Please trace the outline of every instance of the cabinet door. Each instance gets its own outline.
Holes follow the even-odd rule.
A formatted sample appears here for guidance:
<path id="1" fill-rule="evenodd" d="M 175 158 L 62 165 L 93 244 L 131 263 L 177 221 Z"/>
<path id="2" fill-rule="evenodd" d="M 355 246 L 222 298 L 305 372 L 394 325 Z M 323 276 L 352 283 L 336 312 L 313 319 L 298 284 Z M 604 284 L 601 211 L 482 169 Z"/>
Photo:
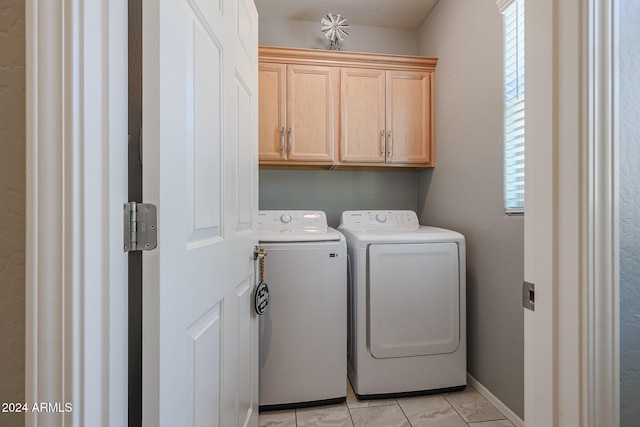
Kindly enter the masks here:
<path id="1" fill-rule="evenodd" d="M 433 73 L 427 72 L 417 72 L 387 71 L 386 92 L 387 162 L 432 165 L 433 161 L 433 121 Z"/>
<path id="2" fill-rule="evenodd" d="M 285 65 L 281 64 L 259 63 L 259 160 L 285 160 L 285 127 L 286 123 L 285 118 L 285 88 L 286 70 Z"/>
<path id="3" fill-rule="evenodd" d="M 340 87 L 341 85 L 340 122 L 341 126 L 340 139 L 340 162 L 354 162 L 381 163 L 385 161 L 385 70 L 343 68 L 341 72 Z"/>
<path id="4" fill-rule="evenodd" d="M 287 127 L 286 131 L 287 157 L 289 161 L 318 162 L 332 163 L 334 159 L 334 146 L 336 139 L 336 132 L 337 112 L 336 108 L 339 76 L 338 70 L 330 67 L 301 65 L 287 65 Z"/>

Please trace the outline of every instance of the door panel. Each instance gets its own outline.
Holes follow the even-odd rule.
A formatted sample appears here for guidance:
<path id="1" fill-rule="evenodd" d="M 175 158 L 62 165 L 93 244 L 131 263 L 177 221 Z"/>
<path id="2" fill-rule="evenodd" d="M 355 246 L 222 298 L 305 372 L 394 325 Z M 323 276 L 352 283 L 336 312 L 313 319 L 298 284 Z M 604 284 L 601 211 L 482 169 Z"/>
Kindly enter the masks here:
<path id="1" fill-rule="evenodd" d="M 368 343 L 372 355 L 377 358 L 401 357 L 450 353 L 458 349 L 460 328 L 458 249 L 456 243 L 428 243 L 424 244 L 390 244 L 370 245 L 369 250 L 368 323 Z"/>
<path id="2" fill-rule="evenodd" d="M 251 302 L 255 281 L 254 247 L 257 243 L 257 15 L 253 3 L 243 0 L 168 0 L 161 2 L 145 0 L 143 22 L 143 199 L 158 206 L 158 248 L 143 254 L 143 426 L 257 426 L 257 321 Z"/>
<path id="3" fill-rule="evenodd" d="M 190 242 L 220 236 L 222 201 L 221 195 L 222 123 L 222 109 L 219 101 L 222 97 L 222 54 L 220 44 L 196 16 L 193 20 L 193 38 L 188 41 L 187 56 L 187 116 L 193 115 L 195 120 L 186 122 L 187 176 L 193 178 L 187 184 L 187 191 L 190 198 L 189 207 L 193 209 L 193 227 Z"/>
<path id="4" fill-rule="evenodd" d="M 253 152 L 255 141 L 253 140 L 254 130 L 251 124 L 255 124 L 255 116 L 253 110 L 255 98 L 252 92 L 250 83 L 245 81 L 240 74 L 236 74 L 236 102 L 238 114 L 235 121 L 235 127 L 238 143 L 234 155 L 237 162 L 237 216 L 236 233 L 246 232 L 251 230 L 251 222 L 253 215 L 253 210 L 258 207 L 254 204 L 252 186 L 254 184 L 255 172 L 255 156 Z"/>
<path id="5" fill-rule="evenodd" d="M 192 357 L 194 361 L 191 373 L 191 380 L 194 385 L 194 426 L 221 426 L 220 411 L 220 363 L 209 363 L 213 360 L 221 360 L 222 337 L 221 328 L 220 306 L 216 305 L 187 328 L 187 333 L 191 339 Z"/>
<path id="6" fill-rule="evenodd" d="M 250 418 L 253 414 L 254 404 L 257 399 L 255 387 L 257 383 L 256 379 L 258 374 L 256 359 L 258 353 L 257 342 L 257 330 L 252 319 L 241 310 L 238 312 L 237 329 L 238 343 L 237 352 L 238 362 L 240 368 L 238 372 L 238 387 L 236 399 L 238 403 L 238 414 L 237 425 L 240 426 L 250 425 Z M 236 289 L 236 305 L 241 308 L 244 307 L 249 308 L 253 306 L 251 300 L 253 288 L 252 283 L 252 277 L 247 277 Z"/>

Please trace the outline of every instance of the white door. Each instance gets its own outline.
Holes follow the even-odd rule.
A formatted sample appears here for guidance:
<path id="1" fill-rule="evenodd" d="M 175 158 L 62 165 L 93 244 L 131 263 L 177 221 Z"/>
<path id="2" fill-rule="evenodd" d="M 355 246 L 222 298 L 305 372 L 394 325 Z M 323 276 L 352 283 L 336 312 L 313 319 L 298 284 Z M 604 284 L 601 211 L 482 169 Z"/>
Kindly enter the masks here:
<path id="1" fill-rule="evenodd" d="M 257 103 L 258 73 L 257 50 L 257 12 L 251 0 L 143 0 L 143 197 L 145 202 L 156 204 L 158 209 L 158 248 L 144 253 L 143 264 L 143 426 L 257 426 L 257 319 L 251 306 L 255 284 L 254 246 L 257 242 Z"/>

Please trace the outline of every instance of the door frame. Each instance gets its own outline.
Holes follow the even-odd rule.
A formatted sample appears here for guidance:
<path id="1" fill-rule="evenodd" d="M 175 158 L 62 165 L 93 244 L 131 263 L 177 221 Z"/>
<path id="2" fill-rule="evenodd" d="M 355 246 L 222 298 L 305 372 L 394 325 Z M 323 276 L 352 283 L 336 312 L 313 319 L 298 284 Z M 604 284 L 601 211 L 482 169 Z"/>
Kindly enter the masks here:
<path id="1" fill-rule="evenodd" d="M 31 405 L 37 402 L 60 403 L 63 412 L 26 412 L 26 426 L 49 425 L 80 426 L 127 426 L 127 256 L 123 251 L 123 206 L 127 195 L 127 2 L 123 0 L 80 0 L 48 1 L 26 0 L 27 157 L 26 318 L 25 402 Z"/>
<path id="2" fill-rule="evenodd" d="M 27 193 L 26 336 L 26 402 L 72 402 L 73 412 L 48 414 L 26 413 L 26 426 L 35 426 L 46 417 L 57 417 L 66 425 L 122 426 L 127 422 L 127 290 L 126 257 L 122 252 L 122 204 L 126 200 L 127 82 L 127 8 L 125 0 L 67 0 L 63 2 L 26 1 L 27 95 Z M 534 65 L 537 77 L 528 87 L 540 92 L 534 97 L 528 96 L 528 139 L 540 142 L 527 155 L 528 176 L 538 177 L 535 187 L 527 186 L 529 205 L 525 219 L 525 278 L 537 283 L 536 312 L 525 312 L 525 354 L 536 344 L 538 360 L 525 359 L 525 416 L 528 425 L 557 425 L 579 419 L 582 425 L 617 425 L 618 409 L 617 165 L 616 72 L 616 0 L 527 0 L 527 27 L 539 29 L 539 35 L 528 48 L 527 62 Z M 534 412 L 551 416 L 552 424 L 535 423 Z M 579 75 L 579 86 L 558 84 Z M 551 237 L 536 237 L 534 230 L 552 230 Z M 574 222 L 580 226 L 564 229 L 559 226 Z M 576 52 L 563 58 L 559 52 Z"/>
<path id="3" fill-rule="evenodd" d="M 619 425 L 619 410 L 617 170 L 617 50 L 615 33 L 617 29 L 616 0 L 526 0 L 527 121 L 526 126 L 527 211 L 525 217 L 525 280 L 536 284 L 535 312 L 525 310 L 525 421 L 527 426 L 578 425 L 582 426 Z"/>

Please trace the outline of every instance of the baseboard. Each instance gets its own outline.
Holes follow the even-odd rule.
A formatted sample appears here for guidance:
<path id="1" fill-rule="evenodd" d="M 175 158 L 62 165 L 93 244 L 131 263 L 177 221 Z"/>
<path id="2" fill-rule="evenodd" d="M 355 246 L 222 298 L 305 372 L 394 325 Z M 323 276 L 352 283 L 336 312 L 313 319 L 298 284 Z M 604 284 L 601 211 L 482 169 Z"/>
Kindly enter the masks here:
<path id="1" fill-rule="evenodd" d="M 516 427 L 524 427 L 524 421 L 521 419 L 503 403 L 486 388 L 481 384 L 473 377 L 468 373 L 467 375 L 468 384 L 478 391 L 478 393 L 486 399 L 497 409 Z"/>

